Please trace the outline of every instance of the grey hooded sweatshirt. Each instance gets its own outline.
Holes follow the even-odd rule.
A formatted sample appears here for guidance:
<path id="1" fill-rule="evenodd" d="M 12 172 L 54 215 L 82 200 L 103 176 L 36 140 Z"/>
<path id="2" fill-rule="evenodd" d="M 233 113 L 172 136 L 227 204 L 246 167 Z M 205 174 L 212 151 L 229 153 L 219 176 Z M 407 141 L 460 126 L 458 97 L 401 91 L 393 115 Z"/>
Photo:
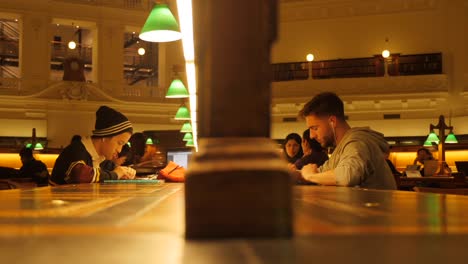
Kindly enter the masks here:
<path id="1" fill-rule="evenodd" d="M 384 153 L 389 147 L 386 141 L 381 133 L 372 130 L 368 128 L 357 127 L 349 129 L 336 147 L 329 160 L 322 165 L 319 169 L 320 172 L 323 172 L 334 169 L 338 186 L 358 186 L 363 188 L 382 189 L 387 189 L 391 190 L 396 189 L 396 184 L 392 173 L 384 158 Z"/>

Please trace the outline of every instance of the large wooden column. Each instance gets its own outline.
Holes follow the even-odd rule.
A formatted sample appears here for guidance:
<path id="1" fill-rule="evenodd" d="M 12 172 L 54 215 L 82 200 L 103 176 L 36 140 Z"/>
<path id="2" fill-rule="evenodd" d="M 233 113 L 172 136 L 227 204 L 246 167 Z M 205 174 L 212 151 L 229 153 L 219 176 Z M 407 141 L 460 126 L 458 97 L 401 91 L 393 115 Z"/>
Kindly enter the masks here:
<path id="1" fill-rule="evenodd" d="M 248 0 L 193 0 L 198 92 L 198 112 L 199 152 L 195 154 L 188 171 L 186 186 L 186 237 L 191 238 L 216 237 L 261 237 L 268 236 L 285 237 L 292 235 L 291 182 L 284 161 L 280 158 L 278 150 L 269 138 L 271 90 L 270 85 L 270 51 L 272 43 L 276 36 L 277 0 L 254 1 Z"/>

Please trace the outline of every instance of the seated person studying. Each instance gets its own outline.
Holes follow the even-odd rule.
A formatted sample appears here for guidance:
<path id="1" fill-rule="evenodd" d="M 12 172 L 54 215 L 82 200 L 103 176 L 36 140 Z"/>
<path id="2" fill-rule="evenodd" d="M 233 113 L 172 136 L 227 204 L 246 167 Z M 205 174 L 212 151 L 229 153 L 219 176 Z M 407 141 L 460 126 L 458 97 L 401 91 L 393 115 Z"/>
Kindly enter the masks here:
<path id="1" fill-rule="evenodd" d="M 34 158 L 32 148 L 25 147 L 21 149 L 19 154 L 23 165 L 19 171 L 19 177 L 24 178 L 30 178 L 39 186 L 48 186 L 48 181 L 49 173 L 45 164 L 41 161 Z"/>
<path id="2" fill-rule="evenodd" d="M 133 179 L 135 176 L 135 170 L 129 167 L 117 166 L 111 170 L 106 170 L 99 165 L 105 160 L 111 160 L 117 156 L 121 152 L 122 148 L 127 142 L 132 134 L 133 130 L 132 125 L 123 114 L 107 106 L 101 106 L 96 113 L 95 129 L 92 135 L 75 139 L 61 152 L 56 161 L 51 176 L 49 180 L 49 184 L 56 185 L 78 183 L 88 183 L 103 182 L 104 180 Z"/>
<path id="3" fill-rule="evenodd" d="M 328 155 L 318 142 L 314 139 L 310 139 L 310 133 L 309 128 L 303 132 L 302 144 L 302 148 L 304 153 L 303 157 L 297 160 L 293 165 L 291 163 L 290 168 L 293 170 L 301 170 L 304 165 L 311 164 L 317 164 L 315 165 L 320 166 L 328 159 Z"/>
<path id="4" fill-rule="evenodd" d="M 393 175 L 384 157 L 384 153 L 387 152 L 389 147 L 382 134 L 367 128 L 351 128 L 345 119 L 343 102 L 336 94 L 329 92 L 325 92 L 317 95 L 303 107 L 299 114 L 305 118 L 310 131 L 310 137 L 316 139 L 324 148 L 331 147 L 335 147 L 334 151 L 329 160 L 320 167 L 314 164 L 310 164 L 303 167 L 301 174 L 295 174 L 294 177 L 301 177 L 295 181 L 301 180 L 307 182 L 312 182 L 323 185 L 347 186 L 352 187 L 356 186 L 364 188 L 383 189 L 387 189 L 392 190 L 396 189 L 396 183 Z"/>
<path id="5" fill-rule="evenodd" d="M 435 160 L 432 154 L 429 150 L 429 149 L 422 147 L 424 148 L 419 148 L 417 151 L 417 155 L 413 163 L 415 165 L 416 165 L 420 164 L 424 166 L 420 169 L 420 172 L 421 176 L 425 176 L 425 171 L 424 167 L 425 163 L 425 161 L 429 160 L 430 161 Z M 431 175 L 426 175 L 426 176 L 430 176 Z"/>

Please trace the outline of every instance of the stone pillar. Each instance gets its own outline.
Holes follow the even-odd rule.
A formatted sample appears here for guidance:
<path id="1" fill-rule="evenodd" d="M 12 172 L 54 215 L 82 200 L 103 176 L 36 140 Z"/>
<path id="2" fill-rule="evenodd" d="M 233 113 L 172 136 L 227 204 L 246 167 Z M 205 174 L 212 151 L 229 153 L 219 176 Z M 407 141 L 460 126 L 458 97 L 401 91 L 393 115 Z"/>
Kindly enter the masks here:
<path id="1" fill-rule="evenodd" d="M 124 47 L 123 49 L 124 41 L 124 27 L 120 24 L 116 22 L 103 22 L 98 24 L 96 33 L 93 35 L 98 36 L 93 43 L 93 80 L 99 84 L 103 90 L 110 92 L 115 96 L 117 96 L 123 92 L 123 65 Z"/>
<path id="2" fill-rule="evenodd" d="M 21 84 L 20 91 L 23 90 L 27 93 L 34 92 L 38 92 L 46 88 L 49 79 L 50 69 L 50 47 L 51 39 L 48 39 L 48 29 L 50 25 L 50 20 L 47 16 L 31 14 L 28 13 L 23 16 L 20 31 L 20 59 L 19 64 L 22 82 Z"/>
<path id="3" fill-rule="evenodd" d="M 276 36 L 277 1 L 225 0 L 194 0 L 194 29 L 198 90 L 198 110 L 199 152 L 194 155 L 189 167 L 186 184 L 186 238 L 225 237 L 287 237 L 292 235 L 291 183 L 285 162 L 281 160 L 278 150 L 269 138 L 270 130 L 270 107 L 271 99 L 270 76 L 270 51 L 272 43 Z"/>

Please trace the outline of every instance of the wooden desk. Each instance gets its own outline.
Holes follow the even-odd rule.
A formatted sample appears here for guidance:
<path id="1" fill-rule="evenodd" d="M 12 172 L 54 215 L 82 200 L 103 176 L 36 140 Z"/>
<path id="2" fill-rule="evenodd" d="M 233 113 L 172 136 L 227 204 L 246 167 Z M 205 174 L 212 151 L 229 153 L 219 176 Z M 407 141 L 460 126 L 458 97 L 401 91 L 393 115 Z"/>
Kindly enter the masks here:
<path id="1" fill-rule="evenodd" d="M 425 186 L 432 185 L 449 188 L 464 188 L 468 187 L 468 185 L 464 177 L 464 176 L 459 177 L 447 176 L 443 176 L 421 177 L 401 177 L 401 175 L 397 181 L 400 189 L 411 189 L 416 186 L 425 185 Z"/>
<path id="2" fill-rule="evenodd" d="M 466 249 L 468 241 L 468 197 L 396 191 L 379 191 L 340 187 L 296 186 L 294 194 L 295 222 L 295 236 L 291 239 L 242 239 L 197 241 L 184 239 L 184 201 L 183 184 L 87 184 L 53 187 L 45 187 L 28 190 L 9 190 L 0 192 L 0 257 L 3 263 L 209 263 L 310 263 L 314 261 L 334 263 L 441 263 L 448 260 L 452 263 L 465 263 L 468 256 Z"/>

